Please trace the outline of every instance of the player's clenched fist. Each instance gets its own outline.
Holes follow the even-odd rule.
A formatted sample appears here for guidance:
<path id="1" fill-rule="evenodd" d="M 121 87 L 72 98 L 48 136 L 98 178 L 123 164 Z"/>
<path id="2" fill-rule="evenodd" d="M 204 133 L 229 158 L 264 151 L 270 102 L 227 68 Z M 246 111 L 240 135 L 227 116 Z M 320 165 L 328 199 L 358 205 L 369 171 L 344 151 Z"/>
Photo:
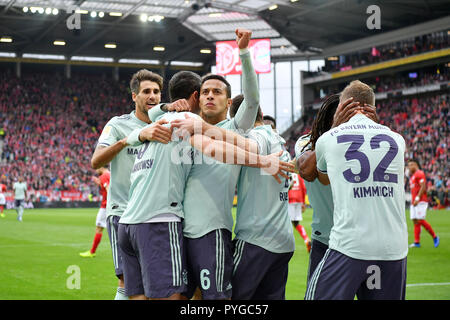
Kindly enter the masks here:
<path id="1" fill-rule="evenodd" d="M 245 29 L 241 29 L 237 28 L 235 32 L 237 37 L 236 39 L 239 49 L 244 49 L 248 47 L 250 40 L 252 32 L 249 30 Z"/>
<path id="2" fill-rule="evenodd" d="M 168 123 L 166 119 L 161 119 L 156 122 L 150 126 L 140 131 L 139 138 L 142 142 L 147 141 L 157 141 L 166 144 L 170 142 L 171 141 L 172 129 L 164 126 L 162 125 Z"/>

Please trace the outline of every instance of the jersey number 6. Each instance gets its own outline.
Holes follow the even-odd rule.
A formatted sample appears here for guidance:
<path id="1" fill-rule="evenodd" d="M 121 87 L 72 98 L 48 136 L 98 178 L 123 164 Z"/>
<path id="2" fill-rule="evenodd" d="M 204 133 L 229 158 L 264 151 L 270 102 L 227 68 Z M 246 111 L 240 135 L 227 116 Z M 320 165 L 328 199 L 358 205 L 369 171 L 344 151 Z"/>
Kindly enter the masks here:
<path id="1" fill-rule="evenodd" d="M 361 183 L 367 180 L 370 174 L 370 165 L 368 157 L 362 152 L 358 150 L 365 140 L 363 135 L 342 135 L 337 137 L 337 143 L 343 143 L 352 142 L 345 154 L 346 161 L 355 160 L 359 161 L 361 168 L 360 174 L 355 174 L 349 169 L 345 170 L 343 173 L 344 178 L 349 182 L 354 183 Z M 370 143 L 371 149 L 379 149 L 382 141 L 385 141 L 389 143 L 390 147 L 388 151 L 373 172 L 373 181 L 396 183 L 398 182 L 398 174 L 385 173 L 390 164 L 398 153 L 398 146 L 393 138 L 385 134 L 379 134 L 371 138 Z"/>

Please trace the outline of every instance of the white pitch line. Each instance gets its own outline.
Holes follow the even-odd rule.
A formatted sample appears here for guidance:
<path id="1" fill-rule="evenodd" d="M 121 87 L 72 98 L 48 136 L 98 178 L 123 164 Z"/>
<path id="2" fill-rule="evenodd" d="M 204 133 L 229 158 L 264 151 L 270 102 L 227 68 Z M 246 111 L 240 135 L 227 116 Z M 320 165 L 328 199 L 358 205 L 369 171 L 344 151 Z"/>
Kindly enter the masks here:
<path id="1" fill-rule="evenodd" d="M 421 283 L 411 284 L 407 284 L 406 287 L 411 287 L 428 286 L 439 286 L 450 285 L 450 282 L 445 282 L 441 283 Z"/>
<path id="2" fill-rule="evenodd" d="M 39 244 L 33 243 L 31 244 L 0 244 L 0 248 L 17 247 L 35 247 L 54 246 L 62 246 L 73 247 L 86 246 L 86 243 L 83 243 L 61 244 L 56 243 L 52 244 L 45 244 L 37 243 Z"/>

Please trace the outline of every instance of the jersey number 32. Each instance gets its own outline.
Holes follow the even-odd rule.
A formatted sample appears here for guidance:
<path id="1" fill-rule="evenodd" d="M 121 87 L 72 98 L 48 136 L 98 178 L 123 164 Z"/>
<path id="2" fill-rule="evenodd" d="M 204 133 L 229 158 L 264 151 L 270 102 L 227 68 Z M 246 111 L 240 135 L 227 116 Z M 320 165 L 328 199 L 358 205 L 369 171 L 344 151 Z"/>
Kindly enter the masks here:
<path id="1" fill-rule="evenodd" d="M 337 137 L 337 143 L 345 143 L 352 142 L 345 154 L 346 161 L 355 160 L 359 161 L 361 169 L 360 173 L 356 174 L 349 169 L 345 170 L 343 173 L 344 178 L 349 182 L 354 183 L 361 183 L 367 180 L 370 174 L 370 165 L 369 160 L 366 154 L 358 150 L 364 142 L 365 140 L 363 135 L 342 135 Z M 390 147 L 388 151 L 379 163 L 373 172 L 373 181 L 394 183 L 398 183 L 398 174 L 386 173 L 386 171 L 390 164 L 396 156 L 398 152 L 398 146 L 394 139 L 390 136 L 385 134 L 379 134 L 371 138 L 370 143 L 371 150 L 380 148 L 380 144 L 384 141 L 389 143 Z"/>

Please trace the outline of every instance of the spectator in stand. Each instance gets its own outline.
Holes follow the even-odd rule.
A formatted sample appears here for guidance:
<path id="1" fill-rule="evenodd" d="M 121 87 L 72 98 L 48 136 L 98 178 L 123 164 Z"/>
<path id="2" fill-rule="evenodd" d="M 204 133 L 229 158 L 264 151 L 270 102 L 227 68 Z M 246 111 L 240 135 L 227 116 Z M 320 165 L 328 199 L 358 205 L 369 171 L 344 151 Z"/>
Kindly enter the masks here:
<path id="1" fill-rule="evenodd" d="M 97 188 L 90 178 L 94 172 L 90 167 L 90 157 L 100 132 L 108 119 L 117 114 L 124 114 L 129 95 L 127 83 L 113 81 L 103 76 L 85 75 L 80 76 L 73 74 L 70 80 L 64 78 L 62 74 L 37 73 L 23 74 L 20 80 L 8 72 L 1 72 L 0 77 L 0 128 L 8 128 L 4 135 L 0 163 L 0 171 L 5 174 L 5 183 L 10 186 L 22 172 L 28 187 L 35 190 L 64 191 L 81 191 L 84 195 Z"/>
<path id="2" fill-rule="evenodd" d="M 340 60 L 334 61 L 326 60 L 325 66 L 322 70 L 326 72 L 336 72 L 346 68 L 354 68 L 369 64 L 372 64 L 384 61 L 406 57 L 430 51 L 443 49 L 450 47 L 450 39 L 447 30 L 417 37 L 377 47 L 370 48 L 354 53 L 341 56 Z"/>

